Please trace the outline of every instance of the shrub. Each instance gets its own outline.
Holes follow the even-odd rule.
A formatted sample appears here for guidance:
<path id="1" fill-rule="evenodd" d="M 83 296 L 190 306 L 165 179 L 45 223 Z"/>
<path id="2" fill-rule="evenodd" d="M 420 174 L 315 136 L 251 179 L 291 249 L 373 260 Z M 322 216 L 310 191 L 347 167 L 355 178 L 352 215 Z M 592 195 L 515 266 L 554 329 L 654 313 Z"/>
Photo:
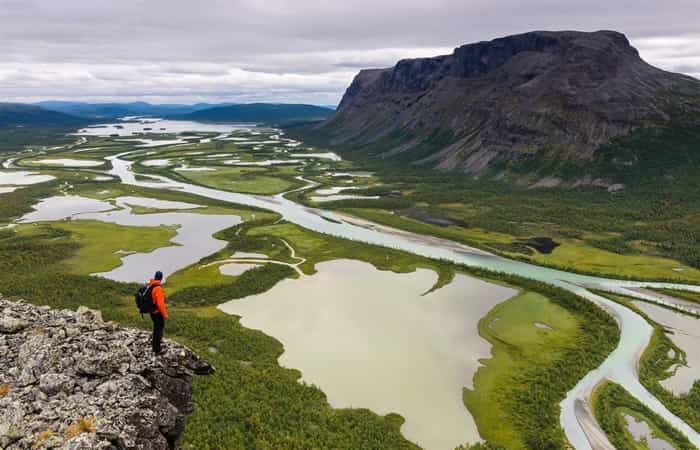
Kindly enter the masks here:
<path id="1" fill-rule="evenodd" d="M 94 424 L 94 419 L 91 417 L 81 417 L 75 422 L 67 427 L 65 434 L 68 439 L 76 437 L 84 433 L 92 433 L 96 431 Z"/>
<path id="2" fill-rule="evenodd" d="M 48 427 L 47 429 L 41 432 L 36 435 L 35 440 L 31 448 L 35 450 L 42 447 L 44 443 L 55 435 L 54 431 Z"/>

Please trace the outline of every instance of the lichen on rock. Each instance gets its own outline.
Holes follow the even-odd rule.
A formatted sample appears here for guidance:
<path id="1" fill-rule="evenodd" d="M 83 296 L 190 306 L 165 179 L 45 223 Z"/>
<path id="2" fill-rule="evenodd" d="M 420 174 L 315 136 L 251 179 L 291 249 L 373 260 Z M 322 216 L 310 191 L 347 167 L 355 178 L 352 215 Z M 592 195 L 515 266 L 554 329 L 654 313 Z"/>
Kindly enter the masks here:
<path id="1" fill-rule="evenodd" d="M 164 354 L 156 356 L 151 353 L 149 331 L 126 328 L 103 320 L 100 312 L 81 307 L 77 311 L 55 310 L 45 306 L 39 307 L 23 302 L 11 302 L 0 297 L 0 434 L 0 448 L 8 450 L 50 448 L 73 449 L 174 449 L 184 429 L 185 417 L 193 409 L 191 383 L 193 376 L 212 373 L 213 367 L 182 345 L 166 340 Z"/>

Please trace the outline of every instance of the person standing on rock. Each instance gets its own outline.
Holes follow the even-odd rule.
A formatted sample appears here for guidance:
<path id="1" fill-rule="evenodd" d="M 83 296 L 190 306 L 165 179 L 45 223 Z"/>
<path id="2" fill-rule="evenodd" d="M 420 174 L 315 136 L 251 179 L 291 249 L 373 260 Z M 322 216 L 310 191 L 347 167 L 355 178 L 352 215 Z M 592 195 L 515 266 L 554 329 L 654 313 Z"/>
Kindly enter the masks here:
<path id="1" fill-rule="evenodd" d="M 163 273 L 161 271 L 157 271 L 154 276 L 155 277 L 148 282 L 151 288 L 151 296 L 155 308 L 150 314 L 153 323 L 152 346 L 153 352 L 156 354 L 160 354 L 162 350 L 161 345 L 164 330 L 165 322 L 168 318 L 168 313 L 166 308 L 164 291 L 161 285 L 163 277 Z"/>

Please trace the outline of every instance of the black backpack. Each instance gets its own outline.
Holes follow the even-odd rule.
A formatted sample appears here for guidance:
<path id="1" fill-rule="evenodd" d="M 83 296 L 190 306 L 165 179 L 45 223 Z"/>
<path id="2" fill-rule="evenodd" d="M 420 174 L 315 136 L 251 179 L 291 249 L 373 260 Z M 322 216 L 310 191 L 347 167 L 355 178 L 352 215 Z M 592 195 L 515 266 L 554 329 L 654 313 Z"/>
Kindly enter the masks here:
<path id="1" fill-rule="evenodd" d="M 156 307 L 153 301 L 152 296 L 152 290 L 153 286 L 149 284 L 141 286 L 135 294 L 135 302 L 139 312 L 141 315 L 145 314 L 149 314 L 155 311 Z"/>

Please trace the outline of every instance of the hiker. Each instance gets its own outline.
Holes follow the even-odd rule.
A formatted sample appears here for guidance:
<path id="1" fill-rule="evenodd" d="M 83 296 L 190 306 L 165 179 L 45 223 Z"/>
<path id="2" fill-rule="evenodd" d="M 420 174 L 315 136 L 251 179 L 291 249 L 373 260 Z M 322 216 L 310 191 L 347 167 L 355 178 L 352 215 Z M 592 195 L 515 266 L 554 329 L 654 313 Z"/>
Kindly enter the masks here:
<path id="1" fill-rule="evenodd" d="M 152 346 L 153 351 L 156 355 L 161 353 L 161 340 L 162 340 L 165 322 L 168 318 L 168 313 L 166 308 L 164 291 L 161 285 L 163 274 L 161 271 L 157 271 L 154 276 L 154 278 L 149 281 L 149 285 L 151 288 L 151 296 L 154 306 L 154 310 L 149 314 L 153 323 Z"/>

